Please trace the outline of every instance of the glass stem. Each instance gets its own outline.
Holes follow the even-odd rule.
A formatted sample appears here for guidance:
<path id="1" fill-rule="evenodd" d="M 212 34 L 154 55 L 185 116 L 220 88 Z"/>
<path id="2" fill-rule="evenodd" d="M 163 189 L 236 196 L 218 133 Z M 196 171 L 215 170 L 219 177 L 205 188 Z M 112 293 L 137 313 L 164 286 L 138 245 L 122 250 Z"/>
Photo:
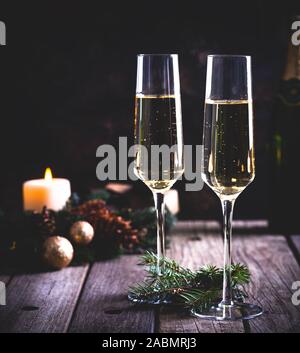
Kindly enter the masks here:
<path id="1" fill-rule="evenodd" d="M 165 233 L 164 226 L 165 220 L 164 213 L 165 209 L 164 198 L 164 194 L 162 193 L 153 192 L 153 196 L 154 198 L 156 211 L 157 221 L 157 259 L 158 257 L 157 266 L 157 271 L 158 275 L 161 275 L 164 269 L 160 262 L 161 257 L 165 257 Z"/>
<path id="2" fill-rule="evenodd" d="M 234 204 L 235 200 L 221 200 L 223 213 L 223 223 L 224 245 L 224 256 L 223 279 L 223 296 L 222 300 L 221 305 L 232 305 L 233 303 L 232 295 L 231 274 L 231 270 L 232 258 L 231 260 L 232 252 L 232 221 Z"/>

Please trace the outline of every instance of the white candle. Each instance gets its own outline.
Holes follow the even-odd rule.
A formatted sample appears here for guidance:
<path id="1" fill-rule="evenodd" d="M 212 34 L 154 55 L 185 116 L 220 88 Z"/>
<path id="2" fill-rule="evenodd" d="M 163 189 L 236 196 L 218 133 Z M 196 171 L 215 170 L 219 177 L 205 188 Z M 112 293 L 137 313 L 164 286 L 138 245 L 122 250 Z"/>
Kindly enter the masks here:
<path id="1" fill-rule="evenodd" d="M 180 210 L 179 199 L 178 191 L 175 189 L 170 189 L 172 190 L 168 190 L 165 194 L 165 203 L 171 213 L 174 215 L 178 214 Z"/>
<path id="2" fill-rule="evenodd" d="M 55 211 L 61 210 L 65 205 L 71 194 L 71 190 L 70 181 L 66 179 L 60 178 L 52 178 L 52 174 L 50 168 L 47 168 L 45 174 L 45 179 L 40 179 L 30 180 L 23 183 L 23 206 L 24 210 L 29 210 L 36 211 L 40 212 L 44 206 Z"/>

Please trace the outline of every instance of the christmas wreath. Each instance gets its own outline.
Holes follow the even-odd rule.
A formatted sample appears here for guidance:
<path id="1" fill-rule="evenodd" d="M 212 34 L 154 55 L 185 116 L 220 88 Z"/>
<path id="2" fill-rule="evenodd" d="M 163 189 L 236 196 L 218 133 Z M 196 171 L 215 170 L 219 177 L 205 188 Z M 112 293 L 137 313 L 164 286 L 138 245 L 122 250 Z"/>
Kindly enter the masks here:
<path id="1" fill-rule="evenodd" d="M 35 268 L 43 264 L 54 269 L 59 269 L 70 264 L 75 265 L 113 257 L 123 253 L 142 253 L 146 250 L 154 250 L 156 245 L 156 217 L 154 207 L 134 210 L 126 208 L 117 209 L 110 201 L 111 195 L 109 191 L 100 189 L 83 198 L 74 193 L 63 210 L 55 211 L 45 208 L 40 212 L 21 212 L 13 214 L 8 214 L 0 211 L 0 267 L 29 266 Z M 175 217 L 167 210 L 166 215 L 166 231 L 175 223 Z"/>

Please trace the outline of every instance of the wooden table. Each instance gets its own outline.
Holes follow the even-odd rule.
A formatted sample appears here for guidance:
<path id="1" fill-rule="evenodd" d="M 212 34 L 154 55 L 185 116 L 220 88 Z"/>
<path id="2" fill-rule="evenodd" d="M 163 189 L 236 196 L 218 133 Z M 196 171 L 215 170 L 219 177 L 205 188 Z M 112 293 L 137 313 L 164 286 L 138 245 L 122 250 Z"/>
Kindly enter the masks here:
<path id="1" fill-rule="evenodd" d="M 142 279 L 144 274 L 141 267 L 136 266 L 139 257 L 133 255 L 127 255 L 116 259 L 78 267 L 71 267 L 55 272 L 6 276 L 0 276 L 0 280 L 5 282 L 7 287 L 7 306 L 0 306 L 0 332 L 143 332 L 147 333 L 158 332 L 166 333 L 175 332 L 183 333 L 216 332 L 300 332 L 300 305 L 296 306 L 292 304 L 292 283 L 300 280 L 300 236 L 271 235 L 267 233 L 266 221 L 236 221 L 234 225 L 234 260 L 247 264 L 250 268 L 252 275 L 252 283 L 248 286 L 249 301 L 261 305 L 265 310 L 264 315 L 251 321 L 226 323 L 202 320 L 176 313 L 168 308 L 148 308 L 132 305 L 125 299 L 128 286 Z M 218 222 L 211 221 L 186 221 L 178 222 L 171 235 L 171 242 L 168 256 L 176 259 L 183 265 L 194 269 L 203 264 L 211 263 L 222 266 L 222 239 Z"/>

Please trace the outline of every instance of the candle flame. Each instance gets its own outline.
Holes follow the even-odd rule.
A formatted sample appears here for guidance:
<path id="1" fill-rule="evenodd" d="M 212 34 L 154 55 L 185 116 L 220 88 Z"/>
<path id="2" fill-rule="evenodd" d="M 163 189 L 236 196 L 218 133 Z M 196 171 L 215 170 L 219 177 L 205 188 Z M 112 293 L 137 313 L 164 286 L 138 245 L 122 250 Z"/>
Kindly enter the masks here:
<path id="1" fill-rule="evenodd" d="M 52 173 L 50 168 L 48 166 L 45 171 L 44 178 L 45 180 L 50 181 L 52 180 Z"/>

